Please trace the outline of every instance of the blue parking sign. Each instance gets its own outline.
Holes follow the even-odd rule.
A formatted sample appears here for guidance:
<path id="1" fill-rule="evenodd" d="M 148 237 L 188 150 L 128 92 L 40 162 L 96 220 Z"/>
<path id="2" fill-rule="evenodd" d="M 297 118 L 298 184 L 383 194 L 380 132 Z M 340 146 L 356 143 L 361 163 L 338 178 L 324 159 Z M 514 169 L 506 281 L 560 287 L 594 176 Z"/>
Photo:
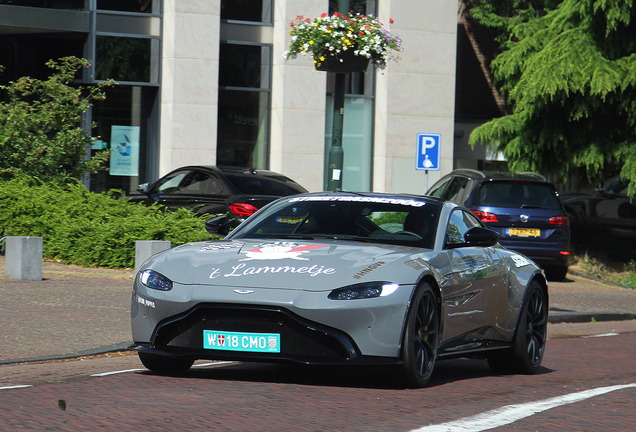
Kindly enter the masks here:
<path id="1" fill-rule="evenodd" d="M 416 167 L 417 170 L 440 170 L 440 158 L 441 134 L 429 133 L 421 133 L 417 135 L 417 144 Z"/>

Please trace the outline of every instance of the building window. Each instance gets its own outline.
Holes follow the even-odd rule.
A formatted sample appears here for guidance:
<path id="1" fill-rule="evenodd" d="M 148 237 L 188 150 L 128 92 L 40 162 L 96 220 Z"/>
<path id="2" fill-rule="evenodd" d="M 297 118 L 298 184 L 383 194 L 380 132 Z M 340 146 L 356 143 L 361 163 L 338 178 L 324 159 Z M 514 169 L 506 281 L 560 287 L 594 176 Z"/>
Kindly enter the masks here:
<path id="1" fill-rule="evenodd" d="M 234 43 L 222 43 L 220 47 L 219 80 L 219 85 L 223 87 L 230 87 L 253 88 L 268 89 L 269 85 L 271 47 L 262 45 L 246 45 Z"/>
<path id="2" fill-rule="evenodd" d="M 24 6 L 29 7 L 50 8 L 59 9 L 76 10 L 84 10 L 84 0 L 61 0 L 54 2 L 49 1 L 51 0 L 0 0 L 0 4 L 8 4 L 14 6 Z"/>
<path id="3" fill-rule="evenodd" d="M 272 16 L 273 0 L 221 0 L 221 20 L 239 21 L 243 21 L 270 24 L 272 23 Z"/>
<path id="4" fill-rule="evenodd" d="M 98 125 L 92 131 L 92 136 L 96 138 L 91 150 L 92 156 L 101 151 L 118 152 L 117 158 L 111 156 L 109 169 L 91 175 L 90 182 L 90 190 L 100 192 L 112 189 L 120 189 L 130 193 L 135 190 L 139 182 L 139 178 L 147 179 L 149 172 L 150 155 L 158 151 L 156 129 L 153 125 L 158 89 L 154 87 L 140 86 L 117 86 L 106 90 L 106 99 L 102 101 L 95 101 L 92 110 L 92 120 Z M 114 136 L 121 132 L 129 134 L 129 140 L 123 144 L 130 146 L 128 150 L 120 152 L 120 136 Z M 126 166 L 124 170 L 114 164 L 129 159 L 135 164 Z"/>
<path id="5" fill-rule="evenodd" d="M 373 131 L 373 99 L 369 98 L 355 97 L 347 94 L 344 110 L 342 146 L 344 154 L 342 185 L 343 190 L 366 191 L 372 191 Z M 324 188 L 327 189 L 328 169 L 328 158 L 332 140 L 333 116 L 332 117 L 334 100 L 333 96 L 327 96 L 325 131 L 325 171 L 324 175 L 325 183 Z"/>
<path id="6" fill-rule="evenodd" d="M 271 45 L 253 45 L 233 43 L 222 43 L 220 51 L 218 115 L 217 165 L 252 167 L 262 169 L 268 168 L 268 158 L 270 95 Z"/>
<path id="7" fill-rule="evenodd" d="M 158 83 L 158 68 L 153 63 L 153 59 L 158 59 L 159 43 L 157 39 L 105 36 L 96 36 L 96 58 L 95 79 L 100 80 L 113 79 L 119 82 L 129 82 Z"/>
<path id="8" fill-rule="evenodd" d="M 126 12 L 148 13 L 159 14 L 160 0 L 97 0 L 96 5 L 98 10 L 108 10 Z"/>

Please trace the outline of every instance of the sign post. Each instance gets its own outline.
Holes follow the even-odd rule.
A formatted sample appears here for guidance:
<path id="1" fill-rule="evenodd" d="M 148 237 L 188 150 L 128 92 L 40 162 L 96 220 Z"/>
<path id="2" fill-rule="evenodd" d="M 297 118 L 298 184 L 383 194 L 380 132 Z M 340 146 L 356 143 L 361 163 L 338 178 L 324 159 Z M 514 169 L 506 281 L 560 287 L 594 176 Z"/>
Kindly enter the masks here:
<path id="1" fill-rule="evenodd" d="M 419 133 L 417 136 L 416 170 L 425 170 L 425 192 L 428 191 L 428 171 L 434 170 L 436 171 L 440 170 L 441 137 L 441 134 L 431 133 Z"/>

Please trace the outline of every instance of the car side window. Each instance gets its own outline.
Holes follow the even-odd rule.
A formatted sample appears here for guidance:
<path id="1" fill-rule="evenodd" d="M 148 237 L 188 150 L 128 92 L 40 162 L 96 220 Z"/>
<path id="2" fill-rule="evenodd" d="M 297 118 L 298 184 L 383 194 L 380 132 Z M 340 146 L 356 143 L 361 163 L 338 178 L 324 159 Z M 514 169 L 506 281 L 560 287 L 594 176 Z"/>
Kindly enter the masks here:
<path id="1" fill-rule="evenodd" d="M 222 189 L 220 182 L 216 177 L 200 171 L 194 171 L 184 179 L 179 188 L 175 193 L 180 194 L 209 195 L 216 195 L 221 193 Z"/>
<path id="2" fill-rule="evenodd" d="M 175 193 L 184 179 L 191 171 L 188 170 L 184 171 L 179 171 L 169 176 L 162 178 L 159 183 L 155 184 L 152 190 L 149 191 L 150 193 L 155 194 L 171 194 Z"/>
<path id="3" fill-rule="evenodd" d="M 463 204 L 463 199 L 465 195 L 467 189 L 471 182 L 468 178 L 464 177 L 454 177 L 449 186 L 446 194 L 445 199 L 458 203 Z"/>
<path id="4" fill-rule="evenodd" d="M 434 197 L 441 198 L 442 198 L 442 194 L 443 194 L 446 187 L 450 181 L 450 179 L 447 180 L 442 182 L 442 183 L 434 185 L 430 192 L 426 195 Z"/>
<path id="5" fill-rule="evenodd" d="M 451 215 L 447 229 L 446 236 L 446 243 L 456 245 L 466 243 L 464 236 L 468 230 L 474 227 L 482 226 L 478 219 L 473 214 L 460 209 L 455 209 Z"/>
<path id="6" fill-rule="evenodd" d="M 605 191 L 610 194 L 618 194 L 626 192 L 625 189 L 627 189 L 628 183 L 627 181 L 622 180 L 620 176 L 618 176 L 610 181 L 605 188 Z"/>

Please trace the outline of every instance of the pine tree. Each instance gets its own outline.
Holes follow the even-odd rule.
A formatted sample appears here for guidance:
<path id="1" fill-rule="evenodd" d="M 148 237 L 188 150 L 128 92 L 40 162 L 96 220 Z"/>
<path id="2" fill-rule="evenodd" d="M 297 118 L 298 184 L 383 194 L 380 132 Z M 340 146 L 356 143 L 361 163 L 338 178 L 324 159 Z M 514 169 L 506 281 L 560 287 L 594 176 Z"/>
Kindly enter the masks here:
<path id="1" fill-rule="evenodd" d="M 636 190 L 636 8 L 633 0 L 563 0 L 558 6 L 539 17 L 511 26 L 511 34 L 504 46 L 504 50 L 492 63 L 493 73 L 512 110 L 511 114 L 493 120 L 475 129 L 470 138 L 471 144 L 480 143 L 494 146 L 505 154 L 513 171 L 537 171 L 545 174 L 556 173 L 566 179 L 580 168 L 584 169 L 591 180 L 610 162 L 621 165 L 621 175 L 630 181 L 629 193 L 633 195 Z"/>

